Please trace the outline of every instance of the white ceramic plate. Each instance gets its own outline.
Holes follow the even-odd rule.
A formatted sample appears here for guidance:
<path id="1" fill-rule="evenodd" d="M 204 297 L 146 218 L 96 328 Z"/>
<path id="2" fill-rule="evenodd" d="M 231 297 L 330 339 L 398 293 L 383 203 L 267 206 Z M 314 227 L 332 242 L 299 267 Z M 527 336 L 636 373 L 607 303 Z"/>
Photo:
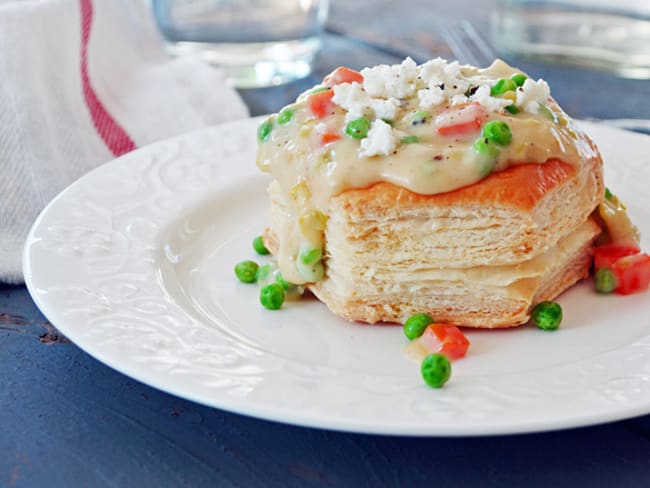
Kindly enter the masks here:
<path id="1" fill-rule="evenodd" d="M 505 331 L 469 331 L 471 346 L 468 356 L 454 364 L 452 380 L 441 390 L 428 389 L 420 379 L 419 366 L 404 353 L 405 340 L 399 327 L 362 325 L 344 322 L 315 300 L 289 303 L 281 311 L 268 311 L 259 306 L 257 286 L 240 284 L 233 275 L 233 264 L 245 258 L 257 259 L 249 244 L 267 222 L 266 178 L 255 170 L 255 136 L 258 120 L 248 120 L 197 132 L 146 147 L 98 168 L 61 193 L 41 214 L 29 235 L 24 256 L 25 277 L 32 297 L 52 323 L 89 354 L 125 374 L 170 393 L 225 410 L 288 423 L 356 432 L 419 435 L 476 435 L 540 431 L 605 422 L 650 412 L 650 295 L 597 296 L 589 283 L 581 283 L 559 298 L 566 315 L 560 331 L 548 333 L 529 326 Z M 650 179 L 649 137 L 585 123 L 605 155 L 607 184 L 627 202 L 631 214 L 646 236 L 650 233 L 648 186 Z"/>

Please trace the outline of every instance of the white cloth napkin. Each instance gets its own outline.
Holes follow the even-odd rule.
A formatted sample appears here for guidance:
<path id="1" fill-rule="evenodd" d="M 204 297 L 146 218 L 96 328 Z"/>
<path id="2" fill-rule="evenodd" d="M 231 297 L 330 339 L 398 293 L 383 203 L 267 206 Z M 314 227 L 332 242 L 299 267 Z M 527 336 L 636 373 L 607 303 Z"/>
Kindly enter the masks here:
<path id="1" fill-rule="evenodd" d="M 51 198 L 80 176 L 102 163 L 156 140 L 210 125 L 247 116 L 247 110 L 235 91 L 227 87 L 220 72 L 196 59 L 170 59 L 166 54 L 149 10 L 143 0 L 0 0 L 0 281 L 19 284 L 22 280 L 21 261 L 22 247 L 29 228 L 39 212 Z"/>

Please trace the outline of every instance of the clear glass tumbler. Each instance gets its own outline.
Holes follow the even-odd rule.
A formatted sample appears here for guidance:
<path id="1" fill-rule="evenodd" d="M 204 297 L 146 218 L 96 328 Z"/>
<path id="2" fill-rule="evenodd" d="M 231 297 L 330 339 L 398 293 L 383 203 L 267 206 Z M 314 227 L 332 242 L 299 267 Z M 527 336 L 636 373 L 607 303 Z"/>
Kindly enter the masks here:
<path id="1" fill-rule="evenodd" d="M 644 79 L 650 78 L 650 0 L 499 0 L 492 22 L 492 33 L 496 47 L 506 52 L 531 57 L 538 57 L 616 72 L 625 77 Z"/>
<path id="2" fill-rule="evenodd" d="M 197 53 L 205 60 L 222 68 L 236 87 L 246 88 L 276 85 L 305 77 L 311 72 L 313 62 L 322 45 L 321 34 L 328 12 L 329 0 L 150 0 L 156 22 L 171 54 L 180 55 L 187 53 Z"/>

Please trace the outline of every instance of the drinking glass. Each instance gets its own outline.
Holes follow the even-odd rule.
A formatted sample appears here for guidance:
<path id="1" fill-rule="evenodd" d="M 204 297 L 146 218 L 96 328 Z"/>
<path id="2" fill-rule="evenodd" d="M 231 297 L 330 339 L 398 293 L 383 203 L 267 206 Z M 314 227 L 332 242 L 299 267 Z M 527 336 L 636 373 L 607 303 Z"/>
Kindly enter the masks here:
<path id="1" fill-rule="evenodd" d="M 200 55 L 203 59 L 224 69 L 228 77 L 235 86 L 242 88 L 277 85 L 307 76 L 311 71 L 314 59 L 321 47 L 321 34 L 328 12 L 329 0 L 150 0 L 156 22 L 170 53 L 174 55 L 193 53 Z"/>
<path id="2" fill-rule="evenodd" d="M 496 47 L 503 51 L 528 57 L 538 57 L 612 71 L 626 77 L 643 79 L 650 78 L 650 0 L 499 0 L 492 24 L 492 33 Z"/>

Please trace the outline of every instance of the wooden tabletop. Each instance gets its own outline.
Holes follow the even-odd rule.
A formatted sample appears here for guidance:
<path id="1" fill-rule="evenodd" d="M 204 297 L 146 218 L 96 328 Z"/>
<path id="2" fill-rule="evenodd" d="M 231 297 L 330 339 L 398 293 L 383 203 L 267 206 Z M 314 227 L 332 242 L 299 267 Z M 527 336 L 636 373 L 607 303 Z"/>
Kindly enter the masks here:
<path id="1" fill-rule="evenodd" d="M 156 390 L 111 369 L 92 358 L 60 334 L 37 309 L 24 287 L 0 286 L 0 487 L 119 487 L 386 486 L 608 486 L 648 486 L 650 482 L 650 415 L 600 426 L 546 433 L 472 438 L 408 438 L 343 433 L 284 425 L 209 408 Z M 358 69 L 365 65 L 399 62 L 405 55 L 460 57 L 439 34 L 442 26 L 454 26 L 465 20 L 487 39 L 487 21 L 493 2 L 461 0 L 450 6 L 415 0 L 406 2 L 379 1 L 355 4 L 334 0 L 323 51 L 311 78 L 280 87 L 241 92 L 253 115 L 275 111 L 341 63 Z M 607 73 L 505 57 L 531 75 L 548 80 L 559 103 L 574 117 L 606 119 L 650 118 L 650 81 L 625 80 Z"/>

